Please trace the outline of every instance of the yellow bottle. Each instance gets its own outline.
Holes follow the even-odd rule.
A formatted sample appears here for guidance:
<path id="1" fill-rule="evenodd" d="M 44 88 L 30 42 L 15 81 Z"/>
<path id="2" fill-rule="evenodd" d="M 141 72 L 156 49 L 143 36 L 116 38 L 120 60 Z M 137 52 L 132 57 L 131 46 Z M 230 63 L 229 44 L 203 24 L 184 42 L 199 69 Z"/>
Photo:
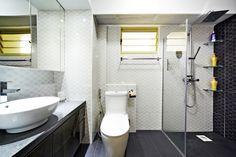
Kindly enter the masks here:
<path id="1" fill-rule="evenodd" d="M 211 58 L 211 66 L 215 67 L 217 64 L 217 58 L 215 54 L 214 52 Z"/>
<path id="2" fill-rule="evenodd" d="M 212 91 L 216 91 L 217 89 L 218 82 L 215 78 L 214 76 L 211 82 L 211 89 Z"/>

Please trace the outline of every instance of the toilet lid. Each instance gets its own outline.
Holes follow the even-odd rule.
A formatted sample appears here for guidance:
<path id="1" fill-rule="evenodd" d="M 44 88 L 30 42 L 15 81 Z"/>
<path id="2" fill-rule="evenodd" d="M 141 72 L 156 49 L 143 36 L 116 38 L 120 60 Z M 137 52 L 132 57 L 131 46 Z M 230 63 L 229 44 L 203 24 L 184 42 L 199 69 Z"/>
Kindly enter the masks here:
<path id="1" fill-rule="evenodd" d="M 101 126 L 100 128 L 102 133 L 108 136 L 120 136 L 124 134 L 129 131 L 129 126 L 128 115 L 126 114 L 111 114 L 109 115 L 105 115 L 102 121 Z"/>

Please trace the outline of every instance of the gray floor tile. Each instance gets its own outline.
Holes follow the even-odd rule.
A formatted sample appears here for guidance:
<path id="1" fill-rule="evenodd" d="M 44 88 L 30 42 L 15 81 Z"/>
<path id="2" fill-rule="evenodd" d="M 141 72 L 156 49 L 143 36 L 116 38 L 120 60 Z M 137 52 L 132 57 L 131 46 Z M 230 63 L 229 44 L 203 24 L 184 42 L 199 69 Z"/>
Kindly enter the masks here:
<path id="1" fill-rule="evenodd" d="M 135 133 L 130 133 L 127 147 L 126 152 L 126 157 L 181 157 L 179 153 L 178 152 L 168 140 L 161 131 L 138 131 Z M 98 138 L 90 145 L 85 157 L 105 157 L 105 150 L 102 142 L 100 138 Z"/>

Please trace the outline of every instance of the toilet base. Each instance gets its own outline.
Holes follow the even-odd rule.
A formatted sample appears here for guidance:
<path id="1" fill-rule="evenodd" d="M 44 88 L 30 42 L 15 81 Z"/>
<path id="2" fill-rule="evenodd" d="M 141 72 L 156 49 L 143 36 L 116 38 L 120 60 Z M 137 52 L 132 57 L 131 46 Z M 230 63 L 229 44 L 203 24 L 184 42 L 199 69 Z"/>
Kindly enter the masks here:
<path id="1" fill-rule="evenodd" d="M 124 157 L 129 135 L 129 132 L 125 133 L 124 135 L 116 137 L 111 137 L 107 136 L 102 133 L 101 134 L 103 143 L 105 148 L 106 154 L 107 156 L 105 157 Z"/>

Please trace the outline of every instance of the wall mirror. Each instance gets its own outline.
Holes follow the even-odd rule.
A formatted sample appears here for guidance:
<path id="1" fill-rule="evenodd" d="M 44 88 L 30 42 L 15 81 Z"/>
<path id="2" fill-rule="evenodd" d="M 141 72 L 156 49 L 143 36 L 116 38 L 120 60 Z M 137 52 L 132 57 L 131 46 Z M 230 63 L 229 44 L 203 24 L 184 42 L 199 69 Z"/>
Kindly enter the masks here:
<path id="1" fill-rule="evenodd" d="M 1 4 L 5 4 L 0 6 L 0 65 L 9 66 L 21 67 L 34 68 L 45 70 L 62 71 L 64 70 L 64 21 L 65 16 L 63 8 L 57 0 L 10 0 L 6 1 L 4 0 L 0 0 Z"/>

